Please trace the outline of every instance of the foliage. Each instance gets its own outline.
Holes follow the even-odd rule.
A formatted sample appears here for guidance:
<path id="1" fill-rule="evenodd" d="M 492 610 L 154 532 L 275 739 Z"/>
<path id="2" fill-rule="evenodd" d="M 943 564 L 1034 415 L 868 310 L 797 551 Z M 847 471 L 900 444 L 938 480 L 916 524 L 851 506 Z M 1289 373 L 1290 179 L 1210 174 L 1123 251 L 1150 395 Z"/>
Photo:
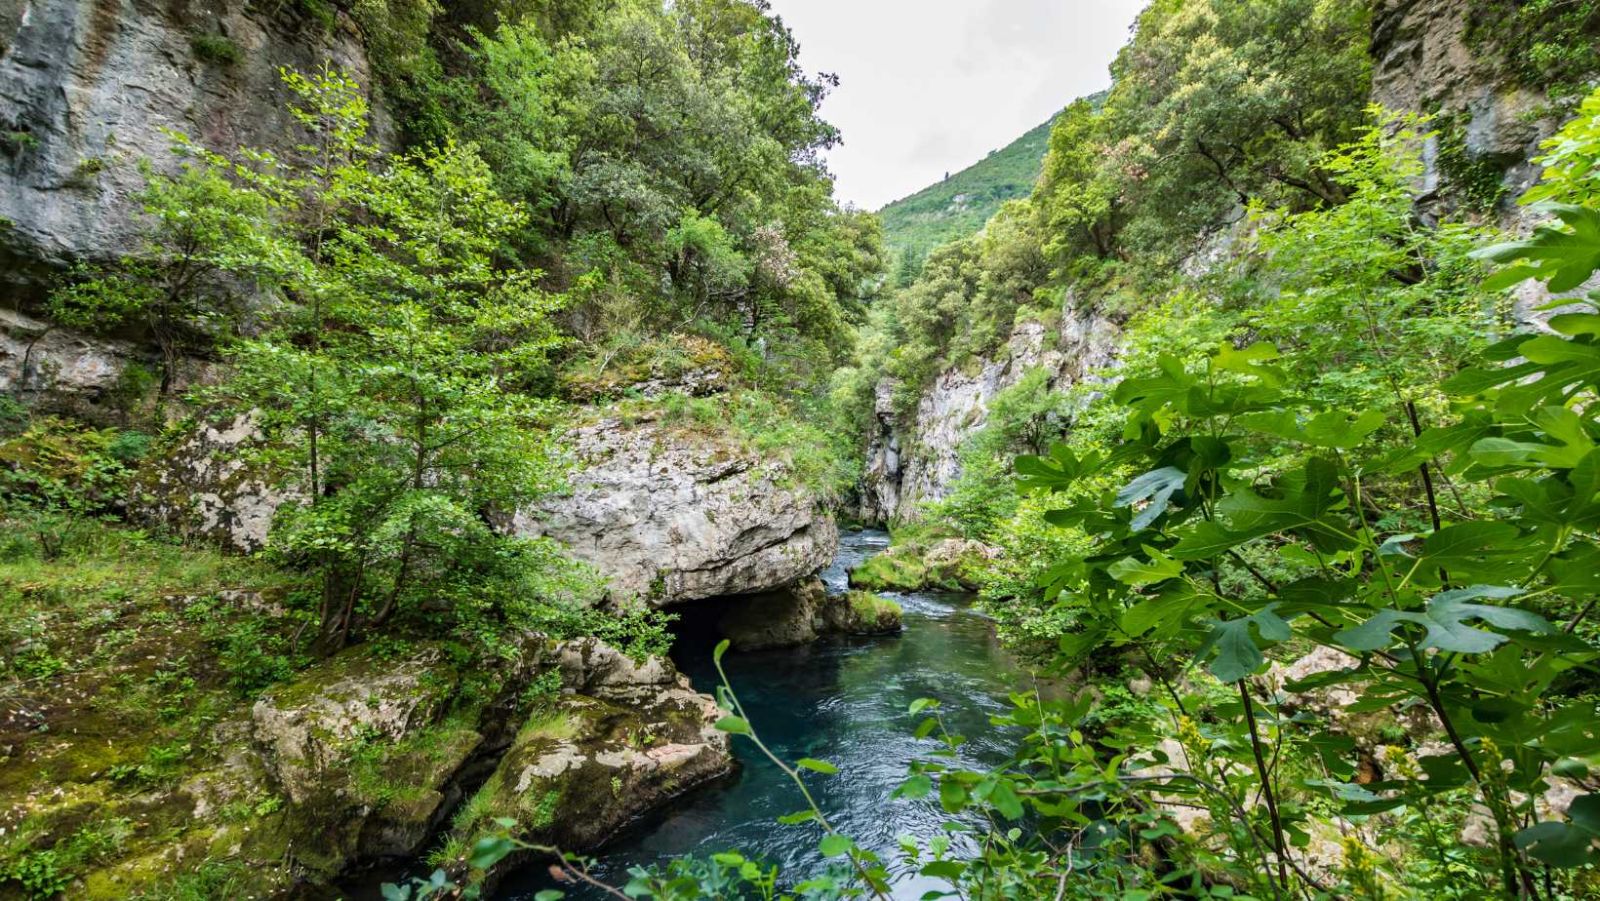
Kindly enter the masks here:
<path id="1" fill-rule="evenodd" d="M 1542 144 L 1544 155 L 1539 159 L 1544 168 L 1540 183 L 1530 188 L 1524 195 L 1524 203 L 1552 202 L 1592 207 L 1600 204 L 1600 139 L 1600 94 L 1592 93 L 1583 99 L 1574 117 L 1556 134 Z"/>
<path id="2" fill-rule="evenodd" d="M 1447 424 L 1423 429 L 1410 399 L 1453 365 L 1415 360 L 1381 377 L 1394 395 L 1388 416 L 1372 404 L 1380 385 L 1361 387 L 1363 405 L 1340 407 L 1353 383 L 1296 371 L 1309 363 L 1344 370 L 1330 349 L 1309 345 L 1286 356 L 1267 344 L 1224 345 L 1193 367 L 1170 355 L 1158 360 L 1159 373 L 1124 379 L 1111 398 L 1122 415 L 1121 441 L 1108 451 L 1056 448 L 1017 463 L 1028 489 L 1068 493 L 1046 520 L 1093 538 L 1090 549 L 1063 557 L 1041 580 L 1046 600 L 1073 609 L 1073 631 L 1060 637 L 1061 662 L 1077 666 L 1110 652 L 1142 655 L 1154 680 L 1173 678 L 1162 660 L 1194 656 L 1220 681 L 1236 683 L 1246 729 L 1234 777 L 1215 769 L 1203 777 L 1225 786 L 1245 773 L 1263 792 L 1267 821 L 1243 824 L 1262 866 L 1255 876 L 1271 891 L 1327 888 L 1294 865 L 1291 851 L 1319 794 L 1344 818 L 1398 810 L 1424 811 L 1469 790 L 1492 819 L 1488 859 L 1448 854 L 1443 843 L 1414 851 L 1441 869 L 1482 866 L 1474 878 L 1514 895 L 1537 895 L 1557 871 L 1592 862 L 1591 801 L 1580 797 L 1564 820 L 1540 820 L 1532 804 L 1558 773 L 1586 770 L 1594 747 L 1592 686 L 1572 677 L 1597 657 L 1580 626 L 1594 605 L 1593 563 L 1600 551 L 1589 524 L 1600 501 L 1592 398 L 1599 387 L 1587 365 L 1596 315 L 1572 312 L 1550 320 L 1556 335 L 1515 335 L 1489 349 L 1483 362 L 1442 381 L 1453 399 Z M 1348 653 L 1357 664 L 1285 687 L 1295 693 L 1349 685 L 1371 710 L 1407 702 L 1426 706 L 1453 753 L 1409 764 L 1362 788 L 1296 773 L 1262 750 L 1278 741 L 1326 742 L 1329 733 L 1285 726 L 1249 679 L 1264 667 L 1269 649 L 1307 642 Z M 1539 262 L 1509 272 L 1562 284 L 1582 281 L 1600 265 L 1573 247 L 1586 218 L 1570 207 L 1579 229 L 1547 227 L 1530 239 L 1485 250 L 1488 259 Z M 1321 271 L 1311 285 L 1358 288 L 1366 300 L 1411 287 L 1390 260 Z M 1291 219 L 1295 231 L 1316 215 L 1319 261 L 1345 260 L 1339 221 L 1389 193 L 1378 183 L 1367 183 L 1344 208 Z M 1373 330 L 1360 341 L 1373 358 L 1361 367 L 1382 373 L 1385 354 L 1425 342 Z M 1368 243 L 1358 256 L 1406 250 L 1403 242 Z M 1206 753 L 1212 758 L 1229 748 L 1210 738 Z M 1194 715 L 1174 693 L 1175 714 Z M 1276 254 L 1293 272 L 1298 254 Z M 1466 501 L 1488 495 L 1489 508 Z"/>
<path id="3" fill-rule="evenodd" d="M 191 38 L 191 48 L 197 58 L 204 62 L 215 65 L 228 66 L 236 64 L 242 58 L 242 52 L 235 42 L 223 35 L 201 34 Z"/>
<path id="4" fill-rule="evenodd" d="M 1600 46 L 1600 4 L 1590 0 L 1525 0 L 1488 0 L 1469 18 L 1468 41 L 1475 47 L 1490 46 L 1503 70 L 1523 85 L 1545 89 L 1553 97 L 1559 98 L 1581 93 L 1595 72 L 1595 55 Z"/>
<path id="5" fill-rule="evenodd" d="M 21 890 L 24 897 L 40 901 L 60 896 L 70 885 L 77 869 L 117 849 L 126 839 L 131 830 L 127 819 L 114 819 L 102 823 L 87 825 L 62 838 L 47 849 L 34 850 L 14 857 L 8 853 L 0 857 L 0 885 L 11 883 Z"/>
<path id="6" fill-rule="evenodd" d="M 1006 201 L 1026 197 L 1037 180 L 1053 126 L 1047 121 L 971 166 L 909 196 L 890 203 L 877 212 L 884 228 L 886 252 L 900 265 L 915 267 L 937 246 L 977 234 Z M 1096 97 L 1078 103 L 1096 103 Z"/>
<path id="7" fill-rule="evenodd" d="M 272 202 L 267 195 L 242 189 L 228 177 L 219 159 L 174 133 L 174 152 L 185 161 L 176 175 L 160 174 L 145 165 L 146 186 L 136 197 L 146 221 L 135 250 L 105 270 L 82 269 L 73 283 L 50 296 L 51 317 L 67 326 L 104 331 L 135 324 L 159 346 L 162 358 L 160 397 L 166 399 L 174 389 L 181 356 L 228 337 L 238 326 L 242 311 L 234 281 L 261 276 L 261 264 L 272 256 L 270 237 L 258 228 Z"/>
<path id="8" fill-rule="evenodd" d="M 522 210 L 495 195 L 487 168 L 470 147 L 452 144 L 375 164 L 376 150 L 365 143 L 366 107 L 355 84 L 338 72 L 284 76 L 300 99 L 291 112 L 307 134 L 294 159 L 279 160 L 262 151 L 240 150 L 235 160 L 195 150 L 191 174 L 251 211 L 249 244 L 214 248 L 205 234 L 195 244 L 232 273 L 249 272 L 289 302 L 277 304 L 261 333 L 228 348 L 237 373 L 211 397 L 252 419 L 274 447 L 272 464 L 290 473 L 304 503 L 282 507 L 272 533 L 272 550 L 284 563 L 318 572 L 322 580 L 321 629 L 325 643 L 342 646 L 357 630 L 381 628 L 394 616 L 433 607 L 432 615 L 472 633 L 526 605 L 550 554 L 501 537 L 484 518 L 485 510 L 513 507 L 553 480 L 539 423 L 545 407 L 517 389 L 536 376 L 556 338 L 546 316 L 561 302 L 534 287 L 527 273 L 501 271 L 495 262 L 503 240 L 525 220 Z M 199 197 L 184 206 L 205 219 L 210 197 Z"/>
<path id="9" fill-rule="evenodd" d="M 835 207 L 819 154 L 837 141 L 837 133 L 815 113 L 833 80 L 803 74 L 792 35 L 758 3 L 698 0 L 669 7 L 628 2 L 603 16 L 505 18 L 493 31 L 471 33 L 462 71 L 438 85 L 441 104 L 452 111 L 442 129 L 483 145 L 503 194 L 526 201 L 535 215 L 516 237 L 521 246 L 559 262 L 553 277 L 578 289 L 566 324 L 589 346 L 619 331 L 666 332 L 705 321 L 738 330 L 747 341 L 808 342 L 808 353 L 827 360 L 838 352 L 847 318 L 858 315 L 881 267 L 879 232 L 874 218 Z"/>

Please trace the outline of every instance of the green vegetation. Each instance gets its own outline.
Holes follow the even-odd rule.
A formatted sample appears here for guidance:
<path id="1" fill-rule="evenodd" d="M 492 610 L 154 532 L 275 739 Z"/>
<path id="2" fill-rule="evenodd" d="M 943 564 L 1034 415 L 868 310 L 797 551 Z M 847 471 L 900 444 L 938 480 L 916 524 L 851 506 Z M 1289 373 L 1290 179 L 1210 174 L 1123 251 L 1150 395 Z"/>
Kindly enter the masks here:
<path id="1" fill-rule="evenodd" d="M 895 278 L 909 282 L 931 250 L 940 245 L 978 233 L 1006 201 L 1028 196 L 1039 176 L 1051 131 L 1051 122 L 1046 122 L 971 166 L 909 196 L 887 204 L 878 213 L 883 229 L 885 247 L 895 267 Z"/>
<path id="2" fill-rule="evenodd" d="M 242 57 L 242 52 L 235 42 L 223 35 L 201 34 L 191 39 L 191 47 L 197 59 L 212 65 L 229 66 L 236 64 Z"/>
<path id="3" fill-rule="evenodd" d="M 1506 73 L 1526 86 L 1545 90 L 1555 100 L 1582 93 L 1592 78 L 1595 54 L 1600 51 L 1600 3 L 1588 0 L 1489 0 L 1469 19 L 1469 39 L 1480 52 L 1487 50 L 1492 53 Z"/>
<path id="4" fill-rule="evenodd" d="M 552 542 L 508 537 L 503 519 L 563 485 L 561 432 L 609 416 L 707 453 L 773 460 L 824 502 L 847 497 L 885 379 L 904 418 L 942 371 L 983 365 L 1025 326 L 1050 342 L 1091 319 L 1117 328 L 1116 372 L 1059 391 L 1044 367 L 1011 378 L 959 451 L 961 479 L 884 553 L 855 569 L 841 615 L 870 633 L 898 623 L 900 607 L 872 590 L 978 589 L 1005 642 L 1042 672 L 1084 689 L 1055 702 L 1020 692 L 993 726 L 1018 738 L 1009 763 L 973 771 L 931 698 L 910 707 L 925 748 L 896 797 L 947 813 L 944 833 L 906 839 L 892 861 L 839 831 L 808 787 L 838 770 L 824 759 L 779 760 L 762 741 L 722 671 L 720 730 L 749 743 L 790 779 L 803 804 L 781 824 L 818 831 L 821 871 L 781 877 L 802 898 L 888 897 L 891 872 L 913 872 L 971 898 L 1584 898 L 1600 893 L 1599 733 L 1600 295 L 1579 296 L 1600 270 L 1600 91 L 1545 145 L 1544 179 L 1523 197 L 1551 218 L 1514 242 L 1481 223 L 1505 198 L 1502 161 L 1467 154 L 1464 124 L 1368 109 L 1372 5 L 1350 0 L 1154 0 L 1113 68 L 1114 84 L 975 166 L 874 216 L 836 205 L 822 156 L 840 137 L 817 113 L 834 81 L 802 70 L 794 38 L 760 0 L 293 1 L 317 28 L 359 23 L 402 137 L 391 152 L 370 138 L 366 93 L 342 71 L 283 72 L 295 132 L 286 150 L 208 147 L 174 133 L 178 169 L 145 168 L 142 232 L 121 260 L 75 270 L 47 306 L 57 325 L 148 342 L 160 363 L 129 367 L 94 424 L 0 402 L 0 793 L 23 800 L 0 834 L 0 894 L 36 899 L 120 891 L 109 866 L 139 866 L 146 898 L 213 898 L 255 891 L 252 869 L 321 872 L 347 851 L 284 846 L 295 810 L 272 787 L 228 797 L 213 812 L 247 839 L 196 824 L 197 782 L 229 782 L 254 701 L 431 654 L 424 724 L 399 739 L 377 726 L 335 740 L 340 795 L 369 813 L 425 807 L 486 739 L 486 715 L 533 753 L 628 715 L 606 702 L 563 699 L 561 674 L 510 676 L 545 639 L 595 635 L 638 659 L 669 647 L 666 618 L 641 608 L 600 609 L 601 580 Z M 262 554 L 231 556 L 127 523 L 151 461 L 206 424 L 246 422 L 254 435 L 234 462 L 284 498 Z M 551 783 L 522 793 L 499 771 L 456 811 L 431 878 L 384 889 L 389 899 L 474 895 L 471 879 L 515 852 L 542 851 L 579 879 L 582 861 L 519 841 L 583 800 Z M 1594 77 L 1595 2 L 1484 3 L 1472 31 L 1514 81 L 1566 103 Z M 778 897 L 777 869 L 732 851 L 633 872 L 630 898 Z M 1456 193 L 1440 218 L 1417 215 L 1429 150 Z M 1512 317 L 1511 288 L 1562 296 L 1537 330 Z M 199 35 L 190 49 L 219 76 L 241 53 L 227 38 Z M 91 188 L 106 163 L 86 157 L 68 186 Z M 226 364 L 199 384 L 185 370 L 196 356 Z M 595 785 L 616 801 L 630 783 L 609 771 Z M 36 142 L 19 131 L 0 142 L 15 157 Z M 900 267 L 884 290 L 886 245 Z"/>
<path id="5" fill-rule="evenodd" d="M 855 620 L 865 631 L 872 632 L 899 627 L 903 614 L 901 605 L 892 600 L 868 591 L 851 591 L 845 596 Z"/>

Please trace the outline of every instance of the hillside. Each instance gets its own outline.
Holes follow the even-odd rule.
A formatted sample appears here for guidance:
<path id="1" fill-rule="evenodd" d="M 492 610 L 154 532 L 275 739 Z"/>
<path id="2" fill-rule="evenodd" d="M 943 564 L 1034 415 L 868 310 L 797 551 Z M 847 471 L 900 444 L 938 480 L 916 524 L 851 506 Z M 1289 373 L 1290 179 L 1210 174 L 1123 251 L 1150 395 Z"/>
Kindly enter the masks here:
<path id="1" fill-rule="evenodd" d="M 1039 174 L 1048 145 L 1052 119 L 1029 131 L 1002 149 L 991 153 L 979 162 L 914 194 L 888 204 L 879 213 L 883 226 L 885 244 L 891 259 L 897 259 L 909 248 L 919 259 L 937 245 L 978 232 L 1006 200 L 1027 196 Z"/>
<path id="2" fill-rule="evenodd" d="M 971 166 L 909 196 L 887 204 L 879 212 L 888 259 L 897 260 L 909 249 L 918 260 L 940 244 L 979 232 L 1006 200 L 1029 196 L 1040 174 L 1056 115 Z M 1096 109 L 1104 102 L 1107 92 L 1102 91 L 1086 98 Z"/>

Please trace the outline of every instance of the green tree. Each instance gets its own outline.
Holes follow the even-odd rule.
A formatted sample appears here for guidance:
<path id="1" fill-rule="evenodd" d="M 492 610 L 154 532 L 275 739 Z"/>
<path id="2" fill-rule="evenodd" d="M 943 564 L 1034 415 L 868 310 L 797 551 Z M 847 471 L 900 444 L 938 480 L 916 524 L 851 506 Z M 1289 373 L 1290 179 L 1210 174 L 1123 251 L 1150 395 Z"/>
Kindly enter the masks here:
<path id="1" fill-rule="evenodd" d="M 497 195 L 489 168 L 471 146 L 451 144 L 384 160 L 364 140 L 366 110 L 355 84 L 338 72 L 307 77 L 286 72 L 285 79 L 301 99 L 294 112 L 309 134 L 298 155 L 241 187 L 271 199 L 280 221 L 297 237 L 275 261 L 284 298 L 260 335 L 240 343 L 230 354 L 237 374 L 220 392 L 237 410 L 254 417 L 275 449 L 274 462 L 295 472 L 299 501 L 284 507 L 271 533 L 273 551 L 320 574 L 322 637 L 335 647 L 404 613 L 426 614 L 466 628 L 507 616 L 506 603 L 527 604 L 495 587 L 522 582 L 538 554 L 494 530 L 491 515 L 514 509 L 555 480 L 542 421 L 548 405 L 521 390 L 538 379 L 557 337 L 549 318 L 562 300 L 535 287 L 535 274 L 500 266 L 498 253 L 527 220 L 524 208 Z"/>
<path id="2" fill-rule="evenodd" d="M 237 281 L 269 277 L 277 234 L 270 197 L 241 188 L 229 176 L 227 162 L 177 135 L 173 150 L 183 161 L 176 174 L 161 174 L 145 163 L 146 187 L 136 196 L 145 221 L 135 249 L 112 266 L 80 271 L 80 280 L 53 294 L 48 305 L 53 318 L 63 325 L 106 332 L 129 324 L 142 329 L 155 343 L 162 355 L 159 400 L 168 400 L 174 389 L 180 363 L 186 354 L 206 351 L 235 333 L 244 310 Z"/>

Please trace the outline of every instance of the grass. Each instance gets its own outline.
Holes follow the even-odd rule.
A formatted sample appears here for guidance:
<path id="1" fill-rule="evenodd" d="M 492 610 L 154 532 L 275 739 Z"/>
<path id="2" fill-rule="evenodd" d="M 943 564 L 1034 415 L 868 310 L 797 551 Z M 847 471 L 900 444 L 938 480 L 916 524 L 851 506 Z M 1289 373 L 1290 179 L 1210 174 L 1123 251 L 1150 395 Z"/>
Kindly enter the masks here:
<path id="1" fill-rule="evenodd" d="M 227 556 L 213 549 L 183 547 L 142 531 L 86 517 L 46 519 L 24 508 L 0 509 L 0 624 L 0 645 L 12 651 L 0 658 L 0 692 L 15 692 L 20 686 L 111 662 L 150 631 L 166 631 L 183 622 L 226 646 L 235 628 L 244 630 L 252 648 L 268 642 L 259 616 L 217 598 L 230 591 L 247 590 L 265 599 L 284 596 L 299 586 L 300 578 L 253 560 Z M 246 656 L 239 647 L 227 662 L 244 665 Z"/>
<path id="2" fill-rule="evenodd" d="M 632 398 L 615 403 L 604 410 L 607 415 L 618 415 L 626 421 L 654 420 L 690 439 L 700 438 L 715 442 L 728 442 L 730 449 L 783 463 L 789 470 L 788 484 L 808 487 L 827 497 L 837 497 L 854 483 L 857 473 L 847 448 L 842 446 L 839 437 L 801 418 L 787 403 L 769 393 L 752 389 L 737 389 L 707 397 L 694 397 L 674 392 L 654 399 Z"/>

